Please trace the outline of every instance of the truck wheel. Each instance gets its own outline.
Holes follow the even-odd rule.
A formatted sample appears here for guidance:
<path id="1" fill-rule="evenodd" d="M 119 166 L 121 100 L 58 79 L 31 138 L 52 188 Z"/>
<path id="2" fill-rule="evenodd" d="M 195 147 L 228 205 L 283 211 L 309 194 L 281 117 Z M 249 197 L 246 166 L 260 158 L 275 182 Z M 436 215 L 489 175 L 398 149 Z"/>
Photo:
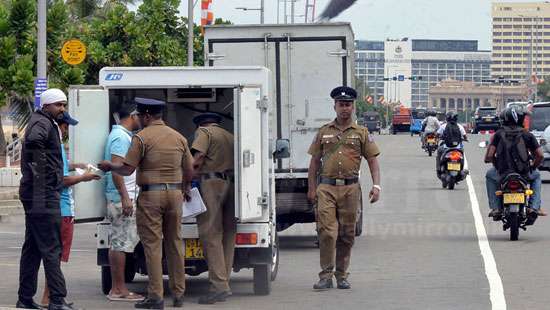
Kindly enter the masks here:
<path id="1" fill-rule="evenodd" d="M 125 283 L 130 283 L 134 280 L 136 272 L 135 263 L 133 258 L 133 254 L 128 253 L 126 254 L 125 273 Z"/>
<path id="2" fill-rule="evenodd" d="M 271 276 L 270 278 L 273 282 L 276 278 L 278 273 L 279 263 L 279 238 L 277 233 L 275 240 L 275 244 L 273 246 L 273 258 L 271 272 Z"/>
<path id="3" fill-rule="evenodd" d="M 272 264 L 265 264 L 261 265 L 256 265 L 253 270 L 253 279 L 254 291 L 255 295 L 269 295 L 271 291 L 271 284 Z"/>
<path id="4" fill-rule="evenodd" d="M 357 222 L 356 220 L 355 235 L 356 237 L 361 236 L 363 231 L 363 212 L 362 199 L 360 199 L 361 206 L 360 209 L 360 213 L 359 211 Z"/>
<path id="5" fill-rule="evenodd" d="M 104 295 L 108 295 L 112 287 L 112 283 L 111 272 L 110 266 L 101 266 L 101 288 Z"/>

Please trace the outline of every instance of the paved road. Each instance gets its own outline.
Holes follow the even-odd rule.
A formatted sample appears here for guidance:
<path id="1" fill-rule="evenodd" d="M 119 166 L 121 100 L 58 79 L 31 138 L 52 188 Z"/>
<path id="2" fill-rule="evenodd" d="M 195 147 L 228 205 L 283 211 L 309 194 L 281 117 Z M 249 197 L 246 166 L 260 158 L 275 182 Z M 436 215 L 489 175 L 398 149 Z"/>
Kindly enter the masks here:
<path id="1" fill-rule="evenodd" d="M 490 297 L 491 290 L 478 241 L 468 186 L 464 181 L 453 191 L 443 190 L 435 177 L 434 160 L 420 150 L 417 138 L 401 135 L 376 137 L 383 152 L 381 159 L 383 175 L 383 200 L 367 209 L 364 216 L 366 234 L 356 240 L 353 255 L 350 280 L 354 289 L 347 291 L 333 290 L 321 293 L 312 291 L 311 287 L 318 271 L 318 250 L 314 245 L 312 225 L 295 226 L 281 236 L 281 262 L 278 279 L 274 282 L 272 295 L 258 298 L 252 294 L 251 272 L 243 271 L 233 276 L 232 286 L 235 296 L 219 307 L 226 309 L 489 309 L 501 309 L 492 304 Z M 547 219 L 539 220 L 535 226 L 520 234 L 520 241 L 511 242 L 499 223 L 490 222 L 486 216 L 487 212 L 484 184 L 484 172 L 487 168 L 482 162 L 482 151 L 476 145 L 483 137 L 477 136 L 465 147 L 472 175 L 472 182 L 487 233 L 491 252 L 495 257 L 497 275 L 491 275 L 492 283 L 502 283 L 504 295 L 493 289 L 493 296 L 504 296 L 509 309 L 549 309 L 550 266 L 546 263 L 550 255 L 550 224 Z M 69 299 L 88 309 L 133 309 L 131 304 L 108 302 L 99 290 L 99 270 L 95 263 L 94 224 L 77 225 L 72 261 L 64 267 L 70 294 Z M 23 218 L 15 217 L 8 223 L 0 223 L 0 268 L 3 278 L 0 282 L 0 307 L 13 305 L 16 300 L 18 265 L 23 228 Z M 189 279 L 185 308 L 190 309 L 207 309 L 213 306 L 197 306 L 196 299 L 208 288 L 205 275 Z M 146 277 L 139 277 L 130 287 L 139 292 L 145 292 Z M 543 203 L 549 199 L 550 191 L 549 185 L 543 184 Z M 365 187 L 370 184 L 367 173 L 363 173 Z M 543 176 L 550 179 L 550 175 L 543 172 Z"/>

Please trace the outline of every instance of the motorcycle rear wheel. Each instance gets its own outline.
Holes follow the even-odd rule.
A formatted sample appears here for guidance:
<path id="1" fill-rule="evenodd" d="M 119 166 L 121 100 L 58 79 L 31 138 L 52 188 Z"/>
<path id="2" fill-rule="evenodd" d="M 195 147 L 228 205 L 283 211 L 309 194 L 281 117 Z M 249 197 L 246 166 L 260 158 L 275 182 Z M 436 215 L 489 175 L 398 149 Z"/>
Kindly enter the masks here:
<path id="1" fill-rule="evenodd" d="M 448 184 L 448 186 L 447 186 L 449 190 L 454 190 L 455 186 L 455 183 L 452 181 L 451 180 Z"/>
<path id="2" fill-rule="evenodd" d="M 510 240 L 513 241 L 517 241 L 519 237 L 519 214 L 515 212 L 509 214 L 508 219 L 510 227 Z"/>

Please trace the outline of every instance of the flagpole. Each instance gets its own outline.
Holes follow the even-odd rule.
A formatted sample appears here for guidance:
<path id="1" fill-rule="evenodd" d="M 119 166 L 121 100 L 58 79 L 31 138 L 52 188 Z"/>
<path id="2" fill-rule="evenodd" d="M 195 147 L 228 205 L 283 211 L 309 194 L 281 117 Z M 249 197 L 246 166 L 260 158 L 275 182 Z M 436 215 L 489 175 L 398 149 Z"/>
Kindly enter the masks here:
<path id="1" fill-rule="evenodd" d="M 194 30 L 193 11 L 194 7 L 193 0 L 188 0 L 188 32 L 187 57 L 188 63 L 187 61 L 188 66 L 192 67 L 194 63 L 194 43 Z"/>

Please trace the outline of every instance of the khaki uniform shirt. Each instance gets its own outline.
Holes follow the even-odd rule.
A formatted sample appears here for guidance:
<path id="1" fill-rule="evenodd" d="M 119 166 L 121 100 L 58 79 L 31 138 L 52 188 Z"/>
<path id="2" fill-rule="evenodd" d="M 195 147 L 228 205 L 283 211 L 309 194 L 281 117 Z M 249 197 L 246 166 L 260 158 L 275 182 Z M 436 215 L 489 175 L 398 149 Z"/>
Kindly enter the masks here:
<path id="1" fill-rule="evenodd" d="M 334 121 L 320 128 L 318 133 L 309 149 L 308 153 L 313 156 L 322 155 L 322 161 L 321 176 L 329 178 L 354 178 L 359 176 L 360 165 L 362 156 L 368 159 L 378 156 L 380 152 L 373 140 L 373 136 L 369 133 L 367 128 L 353 124 L 343 130 L 338 128 L 335 121 Z M 332 151 L 341 139 L 345 139 L 340 144 L 336 150 Z"/>
<path id="2" fill-rule="evenodd" d="M 156 120 L 137 134 L 133 136 L 131 145 L 128 151 L 124 162 L 133 167 L 139 168 L 137 171 L 137 181 L 138 185 L 166 183 L 182 183 L 183 179 L 183 166 L 192 165 L 192 156 L 189 149 L 187 140 L 181 134 L 169 127 L 161 120 Z"/>
<path id="3" fill-rule="evenodd" d="M 200 173 L 223 172 L 234 169 L 234 136 L 230 133 L 218 125 L 214 124 L 206 127 L 199 127 L 195 133 L 195 138 L 191 148 L 205 154 L 204 162 L 199 172 Z"/>

